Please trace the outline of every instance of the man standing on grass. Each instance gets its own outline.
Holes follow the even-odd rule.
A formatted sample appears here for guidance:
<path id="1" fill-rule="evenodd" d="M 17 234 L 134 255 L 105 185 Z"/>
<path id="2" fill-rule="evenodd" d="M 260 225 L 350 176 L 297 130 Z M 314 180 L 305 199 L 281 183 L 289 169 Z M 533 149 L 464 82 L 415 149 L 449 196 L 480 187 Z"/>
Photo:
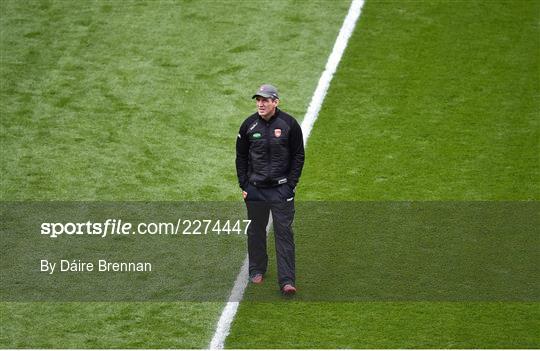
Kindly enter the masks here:
<path id="1" fill-rule="evenodd" d="M 283 295 L 292 295 L 296 293 L 295 280 L 295 247 L 292 226 L 295 211 L 294 206 L 295 189 L 300 177 L 304 162 L 304 150 L 302 130 L 297 121 L 291 116 L 277 108 L 279 101 L 278 91 L 274 86 L 266 84 L 261 86 L 252 98 L 256 100 L 257 112 L 248 117 L 241 125 L 236 144 L 236 166 L 238 179 L 247 208 L 248 218 L 252 221 L 247 231 L 248 237 L 249 273 L 251 283 L 262 284 L 267 268 L 268 260 L 266 242 L 266 229 L 271 211 L 273 220 L 277 260 L 278 282 Z"/>

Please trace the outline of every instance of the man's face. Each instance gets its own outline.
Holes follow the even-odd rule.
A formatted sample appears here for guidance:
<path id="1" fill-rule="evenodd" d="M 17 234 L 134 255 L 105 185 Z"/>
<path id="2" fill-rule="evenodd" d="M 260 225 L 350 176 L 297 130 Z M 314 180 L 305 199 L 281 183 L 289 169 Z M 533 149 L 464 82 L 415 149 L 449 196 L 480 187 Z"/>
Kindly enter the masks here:
<path id="1" fill-rule="evenodd" d="M 275 112 L 277 105 L 278 107 L 279 100 L 277 99 L 274 100 L 270 98 L 266 98 L 261 96 L 257 96 L 256 99 L 257 111 L 261 117 L 265 119 L 270 119 L 268 118 L 272 117 Z"/>

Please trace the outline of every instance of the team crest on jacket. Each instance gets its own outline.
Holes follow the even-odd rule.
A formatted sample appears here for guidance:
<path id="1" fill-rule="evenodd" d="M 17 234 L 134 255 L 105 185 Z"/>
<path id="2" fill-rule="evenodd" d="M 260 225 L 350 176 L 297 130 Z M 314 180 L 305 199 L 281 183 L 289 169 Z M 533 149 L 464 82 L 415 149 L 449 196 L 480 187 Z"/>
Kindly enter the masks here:
<path id="1" fill-rule="evenodd" d="M 278 138 L 281 136 L 281 131 L 282 133 L 281 129 L 275 129 L 274 132 L 275 137 Z"/>

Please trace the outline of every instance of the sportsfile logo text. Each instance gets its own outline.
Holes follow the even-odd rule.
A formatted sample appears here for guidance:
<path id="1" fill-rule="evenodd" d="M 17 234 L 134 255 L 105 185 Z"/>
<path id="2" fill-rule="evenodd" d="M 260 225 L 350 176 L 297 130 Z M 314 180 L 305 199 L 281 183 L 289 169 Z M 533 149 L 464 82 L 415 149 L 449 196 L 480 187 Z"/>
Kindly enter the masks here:
<path id="1" fill-rule="evenodd" d="M 175 235 L 180 234 L 184 235 L 229 234 L 246 234 L 251 221 L 249 220 L 216 220 L 204 219 L 200 220 L 180 219 L 175 223 L 169 222 L 153 222 L 147 223 L 143 222 L 139 223 L 135 226 L 130 222 L 126 222 L 120 219 L 108 219 L 104 222 L 69 222 L 65 223 L 57 222 L 47 222 L 41 223 L 41 229 L 40 234 L 55 238 L 62 235 L 72 236 L 81 235 L 93 235 L 104 238 L 110 235 Z"/>

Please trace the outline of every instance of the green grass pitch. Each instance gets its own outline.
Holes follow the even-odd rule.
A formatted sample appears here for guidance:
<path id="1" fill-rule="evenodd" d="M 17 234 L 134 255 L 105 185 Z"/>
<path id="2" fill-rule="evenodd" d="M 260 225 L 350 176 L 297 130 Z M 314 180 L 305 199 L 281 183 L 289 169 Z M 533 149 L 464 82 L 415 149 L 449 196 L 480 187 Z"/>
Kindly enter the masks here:
<path id="1" fill-rule="evenodd" d="M 539 125 L 540 29 L 538 25 L 540 3 L 531 1 L 507 2 L 444 2 L 380 2 L 368 0 L 330 89 L 308 144 L 306 166 L 299 192 L 299 199 L 344 201 L 417 200 L 538 200 L 540 196 Z M 295 348 L 537 348 L 540 344 L 538 334 L 540 309 L 537 296 L 533 302 L 389 302 L 275 303 L 247 302 L 241 305 L 226 346 L 232 348 L 255 348 L 260 347 Z M 341 233 L 326 231 L 327 238 L 318 242 L 318 235 L 308 231 L 298 233 L 298 241 L 312 249 L 299 255 L 299 275 L 312 277 L 309 269 L 319 269 L 324 277 L 333 276 L 335 267 L 369 267 L 344 274 L 347 280 L 333 280 L 337 297 L 352 283 L 360 287 L 371 274 L 369 262 L 381 262 L 387 255 L 399 257 L 407 254 L 409 238 L 387 243 L 382 254 L 357 250 L 348 255 L 341 253 L 351 247 L 332 243 Z M 342 240 L 358 247 L 377 247 L 382 238 L 363 232 L 361 228 L 355 237 Z M 530 283 L 538 291 L 537 254 L 530 251 L 524 283 Z M 535 251 L 539 246 L 537 226 L 530 242 Z M 519 250 L 509 257 L 518 262 L 522 254 Z M 316 289 L 316 283 L 304 282 L 308 289 Z M 505 241 L 511 244 L 514 237 L 511 231 Z M 315 265 L 318 259 L 328 265 Z M 350 259 L 352 263 L 344 263 L 339 259 Z M 326 258 L 334 254 L 336 262 Z M 417 242 L 423 240 L 418 232 Z M 305 257 L 316 253 L 322 256 Z M 460 274 L 467 275 L 466 267 Z"/>
<path id="2" fill-rule="evenodd" d="M 94 1 L 93 2 L 32 1 L 0 1 L 1 164 L 0 195 L 1 201 L 48 200 L 120 201 L 125 200 L 169 201 L 184 200 L 241 200 L 234 169 L 234 144 L 240 122 L 254 110 L 250 95 L 262 82 L 270 81 L 280 87 L 285 109 L 300 117 L 305 110 L 348 7 L 348 1 L 314 1 L 307 7 L 290 0 L 270 3 L 263 12 L 259 4 L 242 1 L 123 2 Z M 0 307 L 0 347 L 128 348 L 206 348 L 224 303 L 15 303 L 1 302 Z M 260 35 L 263 25 L 278 29 L 268 36 Z M 236 275 L 239 265 L 230 265 L 231 277 Z M 238 246 L 240 263 L 244 253 L 244 246 Z M 216 254 L 214 265 L 223 265 Z M 3 253 L 11 248 L 2 246 Z"/>
<path id="3" fill-rule="evenodd" d="M 284 109 L 299 118 L 303 116 L 349 5 L 349 1 L 309 1 L 280 0 L 262 4 L 245 1 L 111 2 L 17 1 L 0 1 L 0 168 L 0 201 L 49 200 L 240 201 L 234 167 L 234 141 L 240 122 L 254 110 L 249 93 L 264 81 L 280 87 Z M 539 121 L 540 101 L 540 1 L 384 1 L 367 0 L 308 143 L 306 164 L 298 191 L 298 201 L 356 202 L 363 201 L 538 201 L 540 197 Z M 265 286 L 248 288 L 225 345 L 229 348 L 539 348 L 540 307 L 533 290 L 524 301 L 342 301 L 326 297 L 277 302 L 272 269 Z M 224 303 L 173 302 L 169 303 L 0 302 L 0 346 L 6 348 L 207 348 Z M 410 237 L 399 236 L 391 243 L 358 231 L 358 237 L 336 242 L 297 228 L 300 294 L 315 291 L 317 275 L 311 270 L 318 261 L 325 277 L 332 276 L 334 266 L 321 248 L 322 244 L 338 250 L 357 242 L 384 250 L 384 255 L 352 256 L 351 267 L 362 267 L 365 258 L 393 264 L 402 247 L 421 250 Z M 528 275 L 537 289 L 538 271 L 531 259 L 539 240 L 515 235 L 485 249 L 494 253 L 506 244 L 512 254 L 504 259 L 522 270 L 511 283 L 526 290 Z M 362 271 L 345 273 L 347 287 L 354 290 L 362 281 Z M 364 279 L 377 279 L 377 270 L 369 270 Z"/>

